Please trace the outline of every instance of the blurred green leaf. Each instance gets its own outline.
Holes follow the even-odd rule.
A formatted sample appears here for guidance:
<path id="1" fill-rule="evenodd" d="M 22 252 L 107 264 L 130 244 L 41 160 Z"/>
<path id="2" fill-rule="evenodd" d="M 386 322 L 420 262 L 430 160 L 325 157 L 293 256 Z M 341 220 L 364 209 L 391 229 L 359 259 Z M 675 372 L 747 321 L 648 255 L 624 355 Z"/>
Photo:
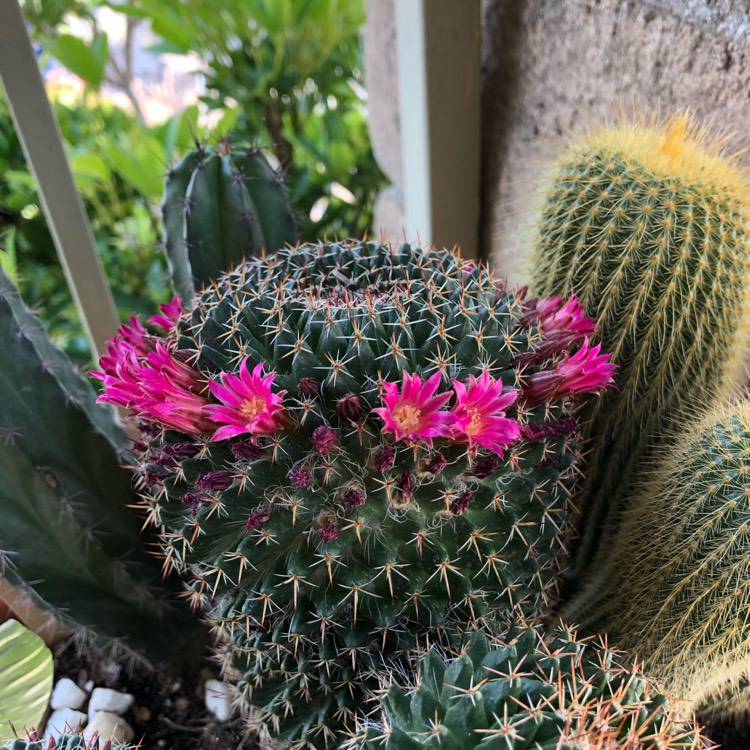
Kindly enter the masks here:
<path id="1" fill-rule="evenodd" d="M 38 727 L 43 717 L 52 691 L 54 666 L 52 654 L 40 637 L 15 620 L 11 619 L 0 625 L 0 740 L 11 740 L 15 736 L 14 727 L 20 730 Z"/>
<path id="2" fill-rule="evenodd" d="M 77 37 L 70 34 L 61 34 L 54 36 L 43 36 L 40 40 L 44 48 L 64 66 L 96 90 L 100 88 L 103 81 L 108 60 L 108 42 L 106 34 L 100 33 L 95 36 L 90 44 Z"/>

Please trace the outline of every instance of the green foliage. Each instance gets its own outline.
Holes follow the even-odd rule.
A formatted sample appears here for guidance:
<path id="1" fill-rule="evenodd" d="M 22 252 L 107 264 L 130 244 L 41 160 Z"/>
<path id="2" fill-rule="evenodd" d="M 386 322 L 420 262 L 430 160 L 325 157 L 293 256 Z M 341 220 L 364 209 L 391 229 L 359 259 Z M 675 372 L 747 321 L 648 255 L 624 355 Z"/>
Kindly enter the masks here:
<path id="1" fill-rule="evenodd" d="M 297 240 L 296 225 L 281 181 L 258 149 L 234 146 L 227 141 L 220 141 L 216 148 L 199 145 L 168 173 L 162 209 L 165 229 L 165 242 L 174 287 L 183 300 L 191 300 L 196 289 L 205 285 L 246 258 L 277 250 L 286 245 L 295 245 Z"/>
<path id="2" fill-rule="evenodd" d="M 582 512 L 582 535 L 578 553 L 579 574 L 602 567 L 595 555 L 605 554 L 632 487 L 656 446 L 668 440 L 689 413 L 700 408 L 718 394 L 726 393 L 744 370 L 743 352 L 748 328 L 750 237 L 748 230 L 750 194 L 745 177 L 684 118 L 676 118 L 661 126 L 637 124 L 598 129 L 565 151 L 547 180 L 532 262 L 535 292 L 544 295 L 576 293 L 588 314 L 596 319 L 603 345 L 618 366 L 617 388 L 585 403 L 580 414 L 589 449 L 585 478 L 576 503 Z"/>
<path id="3" fill-rule="evenodd" d="M 160 178 L 167 160 L 166 145 L 168 136 L 173 148 L 189 142 L 189 131 L 198 113 L 191 109 L 169 123 L 180 134 L 176 136 L 165 129 L 148 131 L 124 112 L 110 105 L 85 106 L 81 104 L 67 105 L 53 101 L 76 183 L 81 192 L 96 242 L 122 318 L 139 311 L 151 311 L 169 295 L 164 258 L 157 251 L 159 225 L 155 203 L 160 193 Z M 90 353 L 47 226 L 33 179 L 27 170 L 22 150 L 4 99 L 0 98 L 0 258 L 4 259 L 3 267 L 17 284 L 29 305 L 42 311 L 44 321 L 53 340 L 77 363 L 84 364 L 90 360 Z M 149 196 L 142 192 L 144 175 L 157 178 Z M 127 167 L 122 167 L 122 153 L 127 153 Z M 133 174 L 139 177 L 135 185 L 130 179 Z"/>
<path id="4" fill-rule="evenodd" d="M 42 639 L 15 620 L 11 619 L 0 625 L 0 741 L 11 738 L 14 727 L 29 727 L 38 726 L 44 714 L 52 690 L 54 669 L 52 654 Z"/>
<path id="5" fill-rule="evenodd" d="M 569 606 L 567 614 L 591 631 L 607 632 L 613 642 L 638 655 L 645 669 L 682 698 L 690 701 L 705 714 L 745 714 L 747 705 L 747 675 L 750 668 L 750 625 L 746 616 L 750 602 L 750 579 L 748 575 L 748 549 L 750 545 L 750 400 L 715 407 L 682 434 L 631 499 L 613 545 L 612 558 L 605 572 Z"/>
<path id="6" fill-rule="evenodd" d="M 408 675 L 406 687 L 400 674 L 391 675 L 382 702 L 382 720 L 367 722 L 360 736 L 348 743 L 347 748 L 398 750 L 575 750 L 582 748 L 631 748 L 641 750 L 696 750 L 707 746 L 696 727 L 680 721 L 674 708 L 654 684 L 639 671 L 620 665 L 620 656 L 601 643 L 579 640 L 571 631 L 558 631 L 546 640 L 536 629 L 516 626 L 499 638 L 488 638 L 482 634 L 473 635 L 461 652 L 447 661 L 433 648 L 419 659 L 413 675 Z"/>
<path id="7" fill-rule="evenodd" d="M 299 217 L 301 236 L 308 241 L 336 235 L 359 237 L 370 226 L 375 195 L 386 181 L 374 162 L 366 126 L 366 107 L 361 95 L 362 73 L 360 30 L 365 18 L 363 0 L 230 0 L 222 2 L 220 10 L 201 0 L 136 0 L 112 5 L 132 18 L 148 18 L 154 31 L 165 40 L 160 50 L 182 53 L 196 52 L 207 66 L 206 85 L 210 92 L 204 101 L 213 109 L 235 101 L 240 114 L 232 134 L 240 139 L 270 145 L 290 187 L 290 200 Z M 316 219 L 309 217 L 314 206 L 325 213 Z"/>
<path id="8" fill-rule="evenodd" d="M 374 681 L 369 675 L 390 660 L 398 660 L 418 643 L 455 641 L 464 630 L 485 627 L 517 610 L 530 617 L 546 611 L 565 559 L 560 537 L 567 515 L 567 496 L 574 480 L 574 439 L 560 432 L 538 442 L 520 441 L 502 458 L 482 452 L 473 458 L 464 445 L 445 440 L 433 447 L 388 441 L 372 408 L 379 405 L 378 378 L 400 383 L 403 373 L 442 374 L 445 385 L 485 370 L 509 387 L 517 387 L 519 374 L 512 357 L 535 346 L 537 333 L 522 324 L 524 305 L 511 295 L 500 294 L 488 272 L 467 266 L 450 254 L 406 246 L 396 248 L 356 243 L 304 246 L 240 265 L 197 298 L 191 318 L 172 334 L 179 349 L 196 351 L 195 365 L 206 378 L 234 368 L 242 355 L 276 373 L 278 388 L 286 390 L 290 428 L 272 437 L 215 442 L 173 432 L 156 437 L 142 453 L 139 477 L 150 518 L 165 527 L 164 550 L 169 562 L 187 574 L 195 605 L 202 605 L 226 647 L 227 664 L 240 671 L 242 700 L 272 732 L 296 744 L 329 745 L 348 724 Z M 553 422 L 564 414 L 564 405 L 547 403 L 534 409 L 512 407 L 512 415 L 531 422 Z M 332 443 L 318 446 L 320 430 Z"/>
<path id="9" fill-rule="evenodd" d="M 28 593 L 34 603 L 70 626 L 90 629 L 96 642 L 113 653 L 163 664 L 183 659 L 186 643 L 199 643 L 202 635 L 196 623 L 171 600 L 176 584 L 162 581 L 161 567 L 148 552 L 149 538 L 140 534 L 141 521 L 131 508 L 134 500 L 126 472 L 121 469 L 128 440 L 109 410 L 96 404 L 93 388 L 74 371 L 66 356 L 52 345 L 38 321 L 29 313 L 6 277 L 0 277 L 0 383 L 3 396 L 0 406 L 0 506 L 3 521 L 0 525 L 0 574 Z"/>

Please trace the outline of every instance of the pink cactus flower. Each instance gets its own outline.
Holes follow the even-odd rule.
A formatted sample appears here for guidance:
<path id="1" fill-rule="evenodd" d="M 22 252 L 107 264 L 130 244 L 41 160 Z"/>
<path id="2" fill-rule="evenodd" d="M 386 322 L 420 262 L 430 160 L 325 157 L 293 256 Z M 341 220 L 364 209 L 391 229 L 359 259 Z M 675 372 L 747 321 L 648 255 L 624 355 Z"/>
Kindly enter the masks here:
<path id="1" fill-rule="evenodd" d="M 456 396 L 456 403 L 452 411 L 454 432 L 457 440 L 468 443 L 470 450 L 475 451 L 480 446 L 501 456 L 504 448 L 520 436 L 520 428 L 517 421 L 505 417 L 506 411 L 515 401 L 519 391 L 509 391 L 503 394 L 503 382 L 496 380 L 485 371 L 477 378 L 471 374 L 468 385 L 454 380 L 453 385 Z"/>
<path id="2" fill-rule="evenodd" d="M 166 333 L 170 333 L 179 321 L 184 311 L 180 297 L 176 295 L 167 303 L 160 305 L 161 314 L 157 314 L 150 317 L 148 321 L 149 325 L 162 329 Z"/>
<path id="3" fill-rule="evenodd" d="M 215 428 L 208 411 L 205 379 L 201 373 L 180 359 L 180 352 L 171 353 L 163 344 L 158 343 L 154 352 L 147 354 L 136 376 L 141 389 L 141 395 L 130 408 L 135 409 L 141 417 L 159 422 L 170 428 L 189 434 L 211 434 Z"/>
<path id="4" fill-rule="evenodd" d="M 522 324 L 530 326 L 538 323 L 541 340 L 535 347 L 533 351 L 520 354 L 513 359 L 513 364 L 517 366 L 526 366 L 543 362 L 569 348 L 577 341 L 595 332 L 595 321 L 587 315 L 574 293 L 570 298 L 564 301 L 561 296 L 545 299 L 532 299 L 525 303 L 527 311 L 522 320 Z"/>
<path id="5" fill-rule="evenodd" d="M 276 433 L 282 430 L 286 424 L 285 412 L 282 402 L 286 391 L 272 392 L 272 385 L 277 373 L 263 374 L 263 365 L 259 364 L 250 372 L 247 365 L 249 357 L 246 357 L 241 363 L 238 376 L 223 371 L 220 375 L 221 384 L 215 381 L 209 383 L 210 391 L 223 405 L 208 405 L 211 418 L 217 424 L 226 424 L 215 431 L 212 441 L 224 440 L 241 434 L 250 434 L 254 438 L 259 435 Z"/>
<path id="6" fill-rule="evenodd" d="M 613 377 L 617 366 L 609 361 L 610 353 L 600 354 L 601 344 L 591 347 L 587 336 L 579 351 L 572 355 L 566 352 L 563 358 L 552 369 L 532 374 L 528 379 L 522 391 L 522 397 L 527 406 L 532 407 L 544 402 L 554 401 L 580 393 L 590 393 L 597 392 L 613 383 Z"/>
<path id="7" fill-rule="evenodd" d="M 430 445 L 435 437 L 451 437 L 453 416 L 449 411 L 440 411 L 449 399 L 451 394 L 447 393 L 435 395 L 442 377 L 439 371 L 423 382 L 419 375 L 404 373 L 401 393 L 398 392 L 398 383 L 383 382 L 384 393 L 381 397 L 385 407 L 373 409 L 373 412 L 379 415 L 385 424 L 383 431 L 392 433 L 397 440 L 422 441 Z"/>

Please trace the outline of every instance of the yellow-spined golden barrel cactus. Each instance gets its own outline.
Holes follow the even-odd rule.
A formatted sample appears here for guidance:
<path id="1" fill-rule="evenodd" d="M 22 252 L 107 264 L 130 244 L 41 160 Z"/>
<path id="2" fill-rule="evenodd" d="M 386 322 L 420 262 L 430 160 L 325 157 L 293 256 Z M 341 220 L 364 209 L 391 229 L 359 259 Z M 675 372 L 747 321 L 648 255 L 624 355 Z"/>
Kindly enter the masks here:
<path id="1" fill-rule="evenodd" d="M 663 685 L 706 714 L 723 715 L 747 711 L 747 683 L 750 665 L 750 401 L 716 407 L 682 435 L 630 501 L 614 542 L 612 560 L 597 586 L 579 596 L 566 614 L 592 632 L 607 632 L 611 642 L 638 656 L 645 672 L 659 679 Z"/>
<path id="2" fill-rule="evenodd" d="M 711 142 L 706 131 L 697 128 L 685 115 L 660 123 L 623 124 L 594 130 L 565 151 L 550 174 L 537 227 L 533 258 L 533 288 L 539 295 L 577 294 L 587 313 L 597 320 L 603 344 L 618 366 L 617 389 L 585 402 L 579 415 L 590 449 L 585 482 L 577 496 L 583 527 L 577 556 L 579 573 L 592 568 L 591 560 L 606 548 L 609 533 L 614 531 L 635 476 L 652 448 L 674 432 L 687 413 L 693 413 L 713 397 L 727 392 L 744 370 L 743 356 L 748 329 L 748 281 L 750 190 L 746 176 L 731 158 L 723 156 L 723 143 Z"/>

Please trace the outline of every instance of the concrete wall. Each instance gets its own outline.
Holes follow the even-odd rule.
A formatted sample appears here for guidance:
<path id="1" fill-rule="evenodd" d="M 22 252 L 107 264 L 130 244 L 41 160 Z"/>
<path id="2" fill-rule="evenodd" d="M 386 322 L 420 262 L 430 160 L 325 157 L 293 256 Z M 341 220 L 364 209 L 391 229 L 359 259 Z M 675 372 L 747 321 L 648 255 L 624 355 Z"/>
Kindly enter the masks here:
<path id="1" fill-rule="evenodd" d="M 483 205 L 485 252 L 496 258 L 499 268 L 513 280 L 524 280 L 522 259 L 526 243 L 524 228 L 540 170 L 587 118 L 598 120 L 612 115 L 622 105 L 648 112 L 690 109 L 701 122 L 711 120 L 734 131 L 733 145 L 747 147 L 750 141 L 750 4 L 745 0 L 484 0 L 483 7 Z"/>
<path id="2" fill-rule="evenodd" d="M 483 250 L 511 280 L 523 281 L 524 225 L 539 173 L 569 137 L 587 118 L 600 119 L 612 115 L 619 107 L 636 105 L 644 111 L 689 109 L 701 120 L 712 120 L 735 131 L 737 147 L 750 147 L 750 0 L 483 0 L 483 122 L 483 175 L 482 180 Z M 403 210 L 399 188 L 402 172 L 395 31 L 392 0 L 367 0 L 368 22 L 365 37 L 365 62 L 371 112 L 371 127 L 376 157 L 396 186 L 383 196 L 376 213 L 376 227 L 396 239 L 401 233 Z"/>

